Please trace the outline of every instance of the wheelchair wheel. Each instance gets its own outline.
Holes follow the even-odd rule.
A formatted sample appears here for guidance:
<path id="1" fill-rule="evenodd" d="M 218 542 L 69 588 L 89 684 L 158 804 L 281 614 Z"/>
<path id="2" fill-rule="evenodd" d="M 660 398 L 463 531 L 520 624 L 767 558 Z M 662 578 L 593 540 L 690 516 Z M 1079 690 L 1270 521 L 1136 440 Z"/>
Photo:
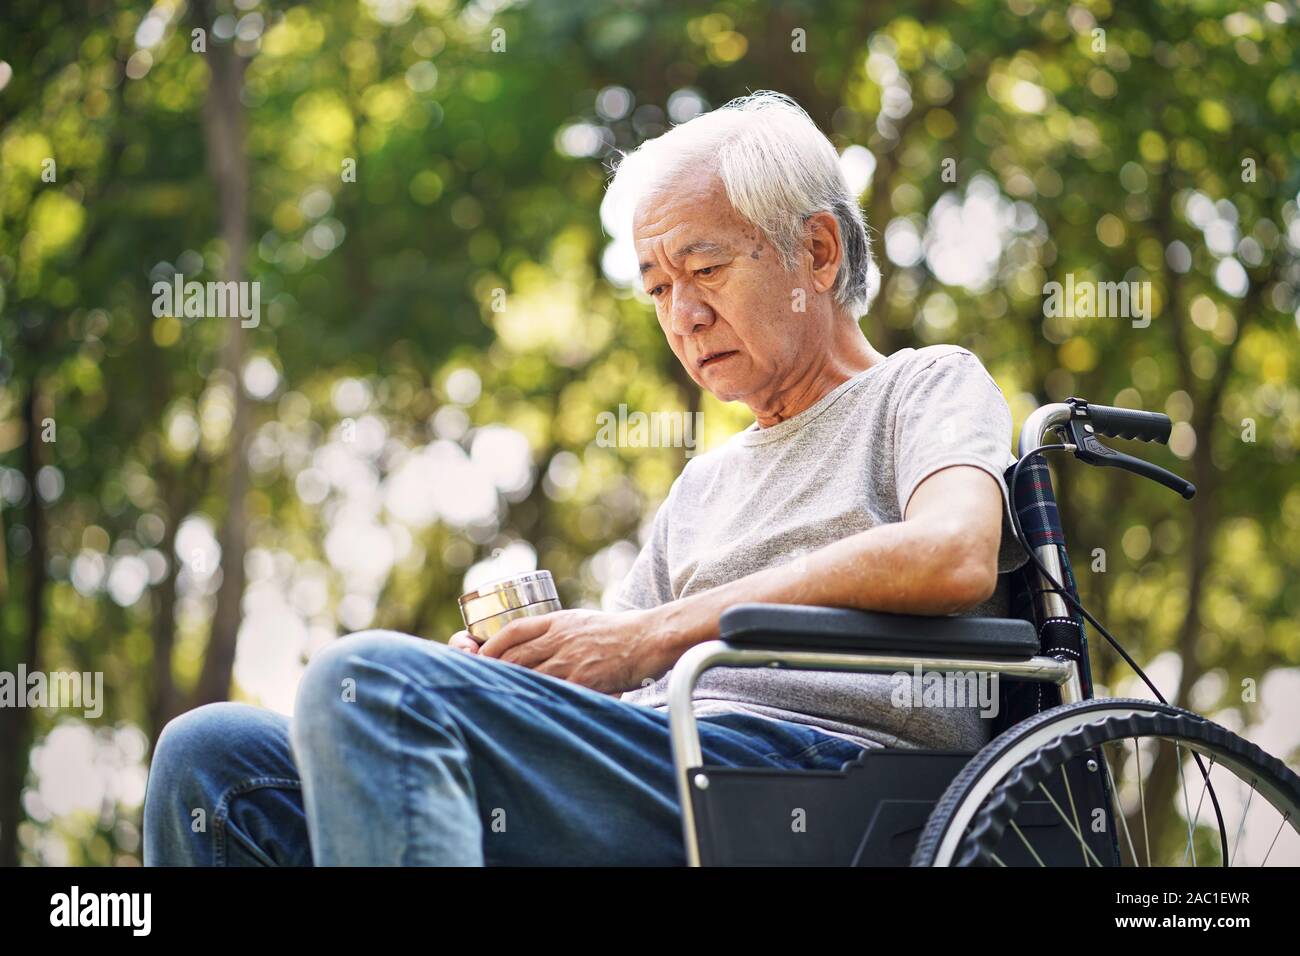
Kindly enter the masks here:
<path id="1" fill-rule="evenodd" d="M 1040 865 L 1296 865 L 1300 860 L 1300 776 L 1250 742 L 1189 711 L 1151 701 L 1107 698 L 1071 703 L 1040 713 L 1007 730 L 978 754 L 951 783 L 930 816 L 911 858 L 913 866 Z"/>

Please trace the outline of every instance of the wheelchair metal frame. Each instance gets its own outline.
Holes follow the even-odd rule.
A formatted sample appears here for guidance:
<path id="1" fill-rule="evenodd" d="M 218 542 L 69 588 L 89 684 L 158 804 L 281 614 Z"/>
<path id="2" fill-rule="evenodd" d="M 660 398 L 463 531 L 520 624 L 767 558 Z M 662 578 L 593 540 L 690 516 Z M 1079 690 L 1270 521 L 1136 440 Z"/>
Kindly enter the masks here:
<path id="1" fill-rule="evenodd" d="M 702 673 L 716 666 L 764 667 L 869 673 L 895 672 L 919 666 L 942 672 L 961 671 L 994 673 L 1016 679 L 1057 683 L 1063 704 L 1084 699 L 1077 662 L 1037 654 L 1022 660 L 966 658 L 940 655 L 814 651 L 740 648 L 718 639 L 691 647 L 674 665 L 668 686 L 668 714 L 687 862 L 692 867 L 700 866 L 700 850 L 691 787 L 708 788 L 708 774 L 700 770 L 703 758 L 692 696 Z M 1027 418 L 1020 435 L 1017 455 L 1021 458 L 1043 443 L 1044 435 L 1071 420 L 1072 407 L 1064 402 L 1042 406 Z M 1039 613 L 1045 617 L 1064 617 L 1069 613 L 1061 596 L 1044 588 L 1037 595 Z M 1047 544 L 1034 551 L 1057 580 L 1063 577 L 1056 547 Z"/>

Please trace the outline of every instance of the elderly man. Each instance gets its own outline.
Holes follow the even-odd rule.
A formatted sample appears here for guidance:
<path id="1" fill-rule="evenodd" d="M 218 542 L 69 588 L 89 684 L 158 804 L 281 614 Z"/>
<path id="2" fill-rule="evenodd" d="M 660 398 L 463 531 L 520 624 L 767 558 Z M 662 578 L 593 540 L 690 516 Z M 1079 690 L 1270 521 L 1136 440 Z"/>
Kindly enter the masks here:
<path id="1" fill-rule="evenodd" d="M 945 345 L 881 355 L 864 337 L 857 320 L 869 301 L 872 257 L 861 213 L 842 176 L 835 150 L 800 108 L 784 96 L 762 92 L 700 116 L 645 144 L 621 163 L 611 189 L 631 208 L 640 275 L 671 349 L 696 382 L 720 399 L 746 403 L 756 421 L 719 448 L 691 459 L 670 490 L 612 611 L 566 610 L 516 621 L 480 647 L 462 631 L 447 645 L 377 630 L 345 637 L 315 656 L 305 672 L 292 720 L 241 704 L 210 704 L 171 721 L 158 742 L 146 799 L 144 851 L 147 864 L 679 864 L 684 858 L 665 704 L 666 675 L 686 648 L 718 636 L 720 614 L 738 602 L 780 602 L 930 614 L 1006 612 L 998 574 L 1017 565 L 1019 550 L 1003 531 L 1011 415 L 995 383 L 969 351 Z M 707 673 L 696 693 L 704 759 L 710 765 L 836 769 L 869 746 L 978 748 L 988 734 L 975 708 L 894 707 L 889 676 L 724 669 Z"/>

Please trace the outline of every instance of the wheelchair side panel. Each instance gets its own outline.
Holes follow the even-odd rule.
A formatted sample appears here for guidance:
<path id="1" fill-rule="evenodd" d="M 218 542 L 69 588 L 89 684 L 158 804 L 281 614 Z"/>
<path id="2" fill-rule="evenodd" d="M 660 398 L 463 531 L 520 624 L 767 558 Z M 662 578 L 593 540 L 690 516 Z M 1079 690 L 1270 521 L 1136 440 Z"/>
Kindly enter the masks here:
<path id="1" fill-rule="evenodd" d="M 944 791 L 973 755 L 964 751 L 870 750 L 838 771 L 798 771 L 704 767 L 690 771 L 692 781 L 702 774 L 707 780 L 706 788 L 692 787 L 701 862 L 705 866 L 908 866 L 919 835 Z M 1045 797 L 1026 802 L 1017 813 L 1016 823 L 1048 865 L 1097 865 L 1080 846 L 1081 836 L 1097 859 L 1108 865 L 1116 865 L 1111 822 L 1099 774 L 1086 768 L 1085 755 L 1069 766 L 1069 789 L 1058 775 L 1046 788 L 1060 808 L 1076 808 L 1083 825 L 1078 836 Z M 999 858 L 1007 865 L 1037 865 L 1017 834 L 1009 828 L 998 847 Z"/>
<path id="2" fill-rule="evenodd" d="M 908 866 L 913 847 L 935 803 L 957 773 L 973 757 L 971 753 L 906 750 L 868 751 L 839 771 L 792 771 L 761 769 L 703 768 L 690 774 L 703 773 L 709 781 L 706 789 L 691 788 L 703 866 L 893 865 Z"/>

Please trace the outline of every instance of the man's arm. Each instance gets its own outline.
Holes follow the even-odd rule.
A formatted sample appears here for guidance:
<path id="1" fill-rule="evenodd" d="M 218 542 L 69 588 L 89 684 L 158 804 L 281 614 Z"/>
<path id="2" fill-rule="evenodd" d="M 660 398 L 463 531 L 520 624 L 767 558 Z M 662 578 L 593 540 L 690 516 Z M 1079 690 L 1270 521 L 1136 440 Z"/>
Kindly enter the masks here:
<path id="1" fill-rule="evenodd" d="M 938 470 L 916 486 L 901 522 L 881 525 L 808 554 L 800 561 L 764 570 L 707 591 L 655 607 L 609 613 L 579 609 L 557 611 L 514 620 L 479 648 L 467 635 L 456 635 L 454 647 L 528 667 L 606 693 L 633 689 L 666 673 L 690 646 L 718 637 L 721 614 L 736 603 L 757 602 L 834 606 L 906 613 L 943 614 L 967 609 L 990 597 L 996 585 L 1002 502 L 1000 486 L 988 472 L 970 465 L 954 465 Z"/>
<path id="2" fill-rule="evenodd" d="M 718 637 L 721 614 L 735 604 L 749 602 L 778 603 L 854 608 L 900 613 L 945 614 L 966 610 L 988 599 L 995 591 L 1003 505 L 999 484 L 986 472 L 974 466 L 958 465 L 939 470 L 919 484 L 909 501 L 903 521 L 875 527 L 805 555 L 801 561 L 766 569 L 690 597 L 677 600 L 649 611 L 659 658 L 674 661 L 692 645 Z"/>

